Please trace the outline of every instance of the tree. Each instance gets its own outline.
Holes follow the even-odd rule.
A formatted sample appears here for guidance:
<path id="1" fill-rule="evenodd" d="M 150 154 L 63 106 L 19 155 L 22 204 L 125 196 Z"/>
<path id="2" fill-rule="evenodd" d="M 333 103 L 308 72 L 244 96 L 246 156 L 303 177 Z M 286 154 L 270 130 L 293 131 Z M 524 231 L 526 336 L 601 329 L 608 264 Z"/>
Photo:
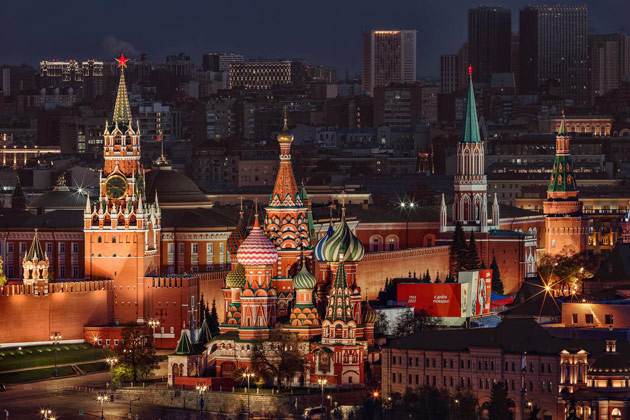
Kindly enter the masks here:
<path id="1" fill-rule="evenodd" d="M 252 366 L 257 373 L 282 386 L 285 381 L 289 381 L 298 373 L 303 372 L 304 368 L 304 360 L 306 353 L 301 347 L 302 344 L 297 338 L 296 334 L 284 332 L 279 329 L 270 330 L 270 335 L 268 339 L 260 339 L 254 340 L 251 354 Z"/>
<path id="2" fill-rule="evenodd" d="M 473 270 L 478 269 L 480 264 L 480 260 L 478 252 L 474 235 L 475 234 L 471 230 L 469 242 L 467 263 L 466 268 L 469 270 Z"/>
<path id="3" fill-rule="evenodd" d="M 535 404 L 531 409 L 528 419 L 529 420 L 540 420 L 538 416 L 539 411 L 540 411 L 539 407 Z"/>
<path id="4" fill-rule="evenodd" d="M 411 335 L 421 331 L 435 329 L 442 325 L 438 318 L 432 317 L 430 313 L 423 309 L 414 312 L 407 311 L 397 317 L 396 321 L 393 328 L 393 335 L 397 337 L 403 337 Z"/>
<path id="5" fill-rule="evenodd" d="M 492 385 L 491 398 L 489 409 L 488 420 L 513 420 L 513 414 L 510 409 L 511 401 L 508 399 L 506 390 L 503 382 L 498 382 Z"/>
<path id="6" fill-rule="evenodd" d="M 216 306 L 216 300 L 214 299 L 213 298 L 211 310 L 208 318 L 207 319 L 208 326 L 212 335 L 214 336 L 218 334 L 219 334 L 220 330 L 219 325 L 219 321 Z"/>
<path id="7" fill-rule="evenodd" d="M 461 222 L 457 222 L 455 228 L 452 244 L 449 253 L 450 273 L 456 276 L 458 272 L 466 269 L 466 262 L 468 258 L 468 249 L 466 243 L 466 239 Z"/>
<path id="8" fill-rule="evenodd" d="M 375 334 L 381 334 L 385 335 L 388 333 L 389 329 L 389 321 L 386 316 L 385 312 L 378 312 L 378 317 L 376 322 L 374 326 L 374 330 Z"/>
<path id="9" fill-rule="evenodd" d="M 431 283 L 431 278 L 428 268 L 422 280 L 423 283 Z"/>
<path id="10" fill-rule="evenodd" d="M 436 275 L 436 277 L 434 283 L 438 284 L 441 283 L 441 280 L 439 276 L 439 271 Z"/>
<path id="11" fill-rule="evenodd" d="M 121 340 L 116 350 L 118 363 L 113 370 L 113 378 L 115 382 L 122 382 L 131 381 L 136 382 L 140 379 L 146 380 L 158 366 L 158 359 L 155 353 L 155 349 L 147 341 L 147 334 L 146 327 L 138 325 L 137 323 L 129 323 L 122 328 L 121 335 Z"/>
<path id="12" fill-rule="evenodd" d="M 605 254 L 595 255 L 587 252 L 576 255 L 570 247 L 566 247 L 558 254 L 552 255 L 548 254 L 544 254 L 537 265 L 539 273 L 545 284 L 549 284 L 554 288 L 554 293 L 567 296 L 572 294 L 581 292 L 581 284 L 584 279 L 592 277 L 599 267 Z"/>
<path id="13" fill-rule="evenodd" d="M 493 259 L 490 267 L 492 270 L 492 281 L 491 288 L 493 293 L 500 295 L 504 295 L 504 289 L 497 261 L 495 256 L 493 254 Z"/>

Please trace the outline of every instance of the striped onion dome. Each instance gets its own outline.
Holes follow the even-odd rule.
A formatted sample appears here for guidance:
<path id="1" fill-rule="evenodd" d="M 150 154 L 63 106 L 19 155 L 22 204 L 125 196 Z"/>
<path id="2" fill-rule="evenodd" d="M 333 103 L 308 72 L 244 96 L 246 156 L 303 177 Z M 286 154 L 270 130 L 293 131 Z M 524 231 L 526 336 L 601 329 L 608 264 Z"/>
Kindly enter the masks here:
<path id="1" fill-rule="evenodd" d="M 237 225 L 234 231 L 230 235 L 227 240 L 227 248 L 228 252 L 232 255 L 236 255 L 239 247 L 244 240 L 246 239 L 247 235 L 247 227 L 244 221 L 243 217 L 243 213 L 241 210 L 239 220 Z"/>
<path id="2" fill-rule="evenodd" d="M 259 225 L 258 218 L 257 215 L 253 228 L 245 240 L 240 245 L 237 252 L 237 259 L 239 263 L 245 266 L 252 265 L 273 265 L 278 259 L 278 255 L 275 247 L 274 246 L 265 235 Z"/>
<path id="3" fill-rule="evenodd" d="M 225 280 L 226 282 L 226 286 L 230 288 L 244 288 L 246 281 L 246 275 L 245 268 L 242 264 L 238 263 L 234 267 L 227 275 Z"/>
<path id="4" fill-rule="evenodd" d="M 333 235 L 334 231 L 333 224 L 331 222 L 327 231 L 325 235 L 321 238 L 319 240 L 314 247 L 313 252 L 315 259 L 320 262 L 326 262 L 323 253 L 323 248 L 326 241 Z"/>
<path id="5" fill-rule="evenodd" d="M 342 218 L 336 230 L 330 238 L 327 239 L 323 245 L 322 254 L 324 258 L 324 261 L 333 262 L 340 262 L 340 254 L 344 254 L 344 262 L 358 262 L 363 258 L 365 251 L 364 247 L 360 240 L 352 233 L 345 220 L 345 211 L 342 211 Z"/>
<path id="6" fill-rule="evenodd" d="M 309 272 L 305 264 L 303 263 L 301 270 L 293 277 L 292 282 L 294 289 L 299 290 L 312 290 L 315 286 L 317 282 L 316 278 Z"/>
<path id="7" fill-rule="evenodd" d="M 378 320 L 378 313 L 373 309 L 369 303 L 368 301 L 363 312 L 363 322 L 364 324 L 369 323 L 373 324 L 377 322 Z"/>

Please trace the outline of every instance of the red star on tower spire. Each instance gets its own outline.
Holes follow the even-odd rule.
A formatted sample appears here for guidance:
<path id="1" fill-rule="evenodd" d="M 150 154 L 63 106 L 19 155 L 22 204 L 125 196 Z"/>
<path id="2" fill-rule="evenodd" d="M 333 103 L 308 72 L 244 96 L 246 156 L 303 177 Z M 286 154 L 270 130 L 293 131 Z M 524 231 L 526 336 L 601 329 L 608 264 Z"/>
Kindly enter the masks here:
<path id="1" fill-rule="evenodd" d="M 469 65 L 468 70 L 469 75 L 472 75 L 473 71 L 473 69 L 472 65 Z"/>
<path id="2" fill-rule="evenodd" d="M 129 58 L 126 58 L 123 53 L 122 52 L 120 58 L 115 59 L 116 62 L 117 60 L 118 66 L 118 67 L 122 68 L 126 68 L 127 67 L 127 63 L 129 60 Z"/>

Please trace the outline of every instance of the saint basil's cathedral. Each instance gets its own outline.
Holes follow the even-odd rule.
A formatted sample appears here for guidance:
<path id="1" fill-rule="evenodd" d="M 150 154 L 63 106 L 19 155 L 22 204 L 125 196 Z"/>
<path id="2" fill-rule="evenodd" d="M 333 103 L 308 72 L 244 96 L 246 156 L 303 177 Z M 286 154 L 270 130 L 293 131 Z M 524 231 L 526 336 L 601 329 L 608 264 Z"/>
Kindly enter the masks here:
<path id="1" fill-rule="evenodd" d="M 227 241 L 233 268 L 226 276 L 223 290 L 225 318 L 221 325 L 221 334 L 206 344 L 203 357 L 194 353 L 191 343 L 198 340 L 195 335 L 206 336 L 205 327 L 200 330 L 183 330 L 176 354 L 169 357 L 169 380 L 176 385 L 188 383 L 184 377 L 212 366 L 216 377 L 232 377 L 237 370 L 253 370 L 252 353 L 254 345 L 271 339 L 274 333 L 289 334 L 296 338 L 299 350 L 306 362 L 304 372 L 296 375 L 294 381 L 299 384 L 316 386 L 321 379 L 332 385 L 352 386 L 365 384 L 365 361 L 375 359 L 376 353 L 368 360 L 368 349 L 374 345 L 374 325 L 378 314 L 368 305 L 362 305 L 361 291 L 357 284 L 356 269 L 365 252 L 363 245 L 346 223 L 344 206 L 339 223 L 335 226 L 331 223 L 325 235 L 318 240 L 314 235 L 312 216 L 308 196 L 303 188 L 299 190 L 292 170 L 290 148 L 294 137 L 288 130 L 285 117 L 285 126 L 278 136 L 280 147 L 280 168 L 265 216 L 264 229 L 259 222 L 260 216 L 256 210 L 254 226 L 249 233 L 243 220 L 243 212 L 236 228 Z M 313 275 L 315 263 L 319 268 L 319 279 Z"/>

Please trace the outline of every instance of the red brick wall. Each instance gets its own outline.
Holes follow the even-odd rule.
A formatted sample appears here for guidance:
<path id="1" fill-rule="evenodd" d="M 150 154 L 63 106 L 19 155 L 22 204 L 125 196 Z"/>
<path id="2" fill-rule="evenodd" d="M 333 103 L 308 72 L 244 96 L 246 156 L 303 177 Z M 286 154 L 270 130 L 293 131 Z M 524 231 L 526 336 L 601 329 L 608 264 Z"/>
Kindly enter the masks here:
<path id="1" fill-rule="evenodd" d="M 95 290 L 97 291 L 52 293 L 45 297 L 40 297 L 29 295 L 0 296 L 0 319 L 4 320 L 0 325 L 0 343 L 10 343 L 40 341 L 49 341 L 51 331 L 60 331 L 64 340 L 84 339 L 83 325 L 103 325 L 108 323 L 113 316 L 111 312 L 113 297 L 113 292 L 109 290 Z"/>
<path id="2" fill-rule="evenodd" d="M 437 246 L 428 248 L 415 248 L 398 251 L 366 254 L 362 261 L 357 266 L 357 282 L 362 291 L 363 296 L 369 299 L 375 299 L 384 286 L 386 278 L 407 277 L 410 271 L 415 272 L 419 276 L 428 270 L 434 279 L 439 271 L 440 279 L 444 279 L 448 271 L 449 265 L 449 246 Z"/>

